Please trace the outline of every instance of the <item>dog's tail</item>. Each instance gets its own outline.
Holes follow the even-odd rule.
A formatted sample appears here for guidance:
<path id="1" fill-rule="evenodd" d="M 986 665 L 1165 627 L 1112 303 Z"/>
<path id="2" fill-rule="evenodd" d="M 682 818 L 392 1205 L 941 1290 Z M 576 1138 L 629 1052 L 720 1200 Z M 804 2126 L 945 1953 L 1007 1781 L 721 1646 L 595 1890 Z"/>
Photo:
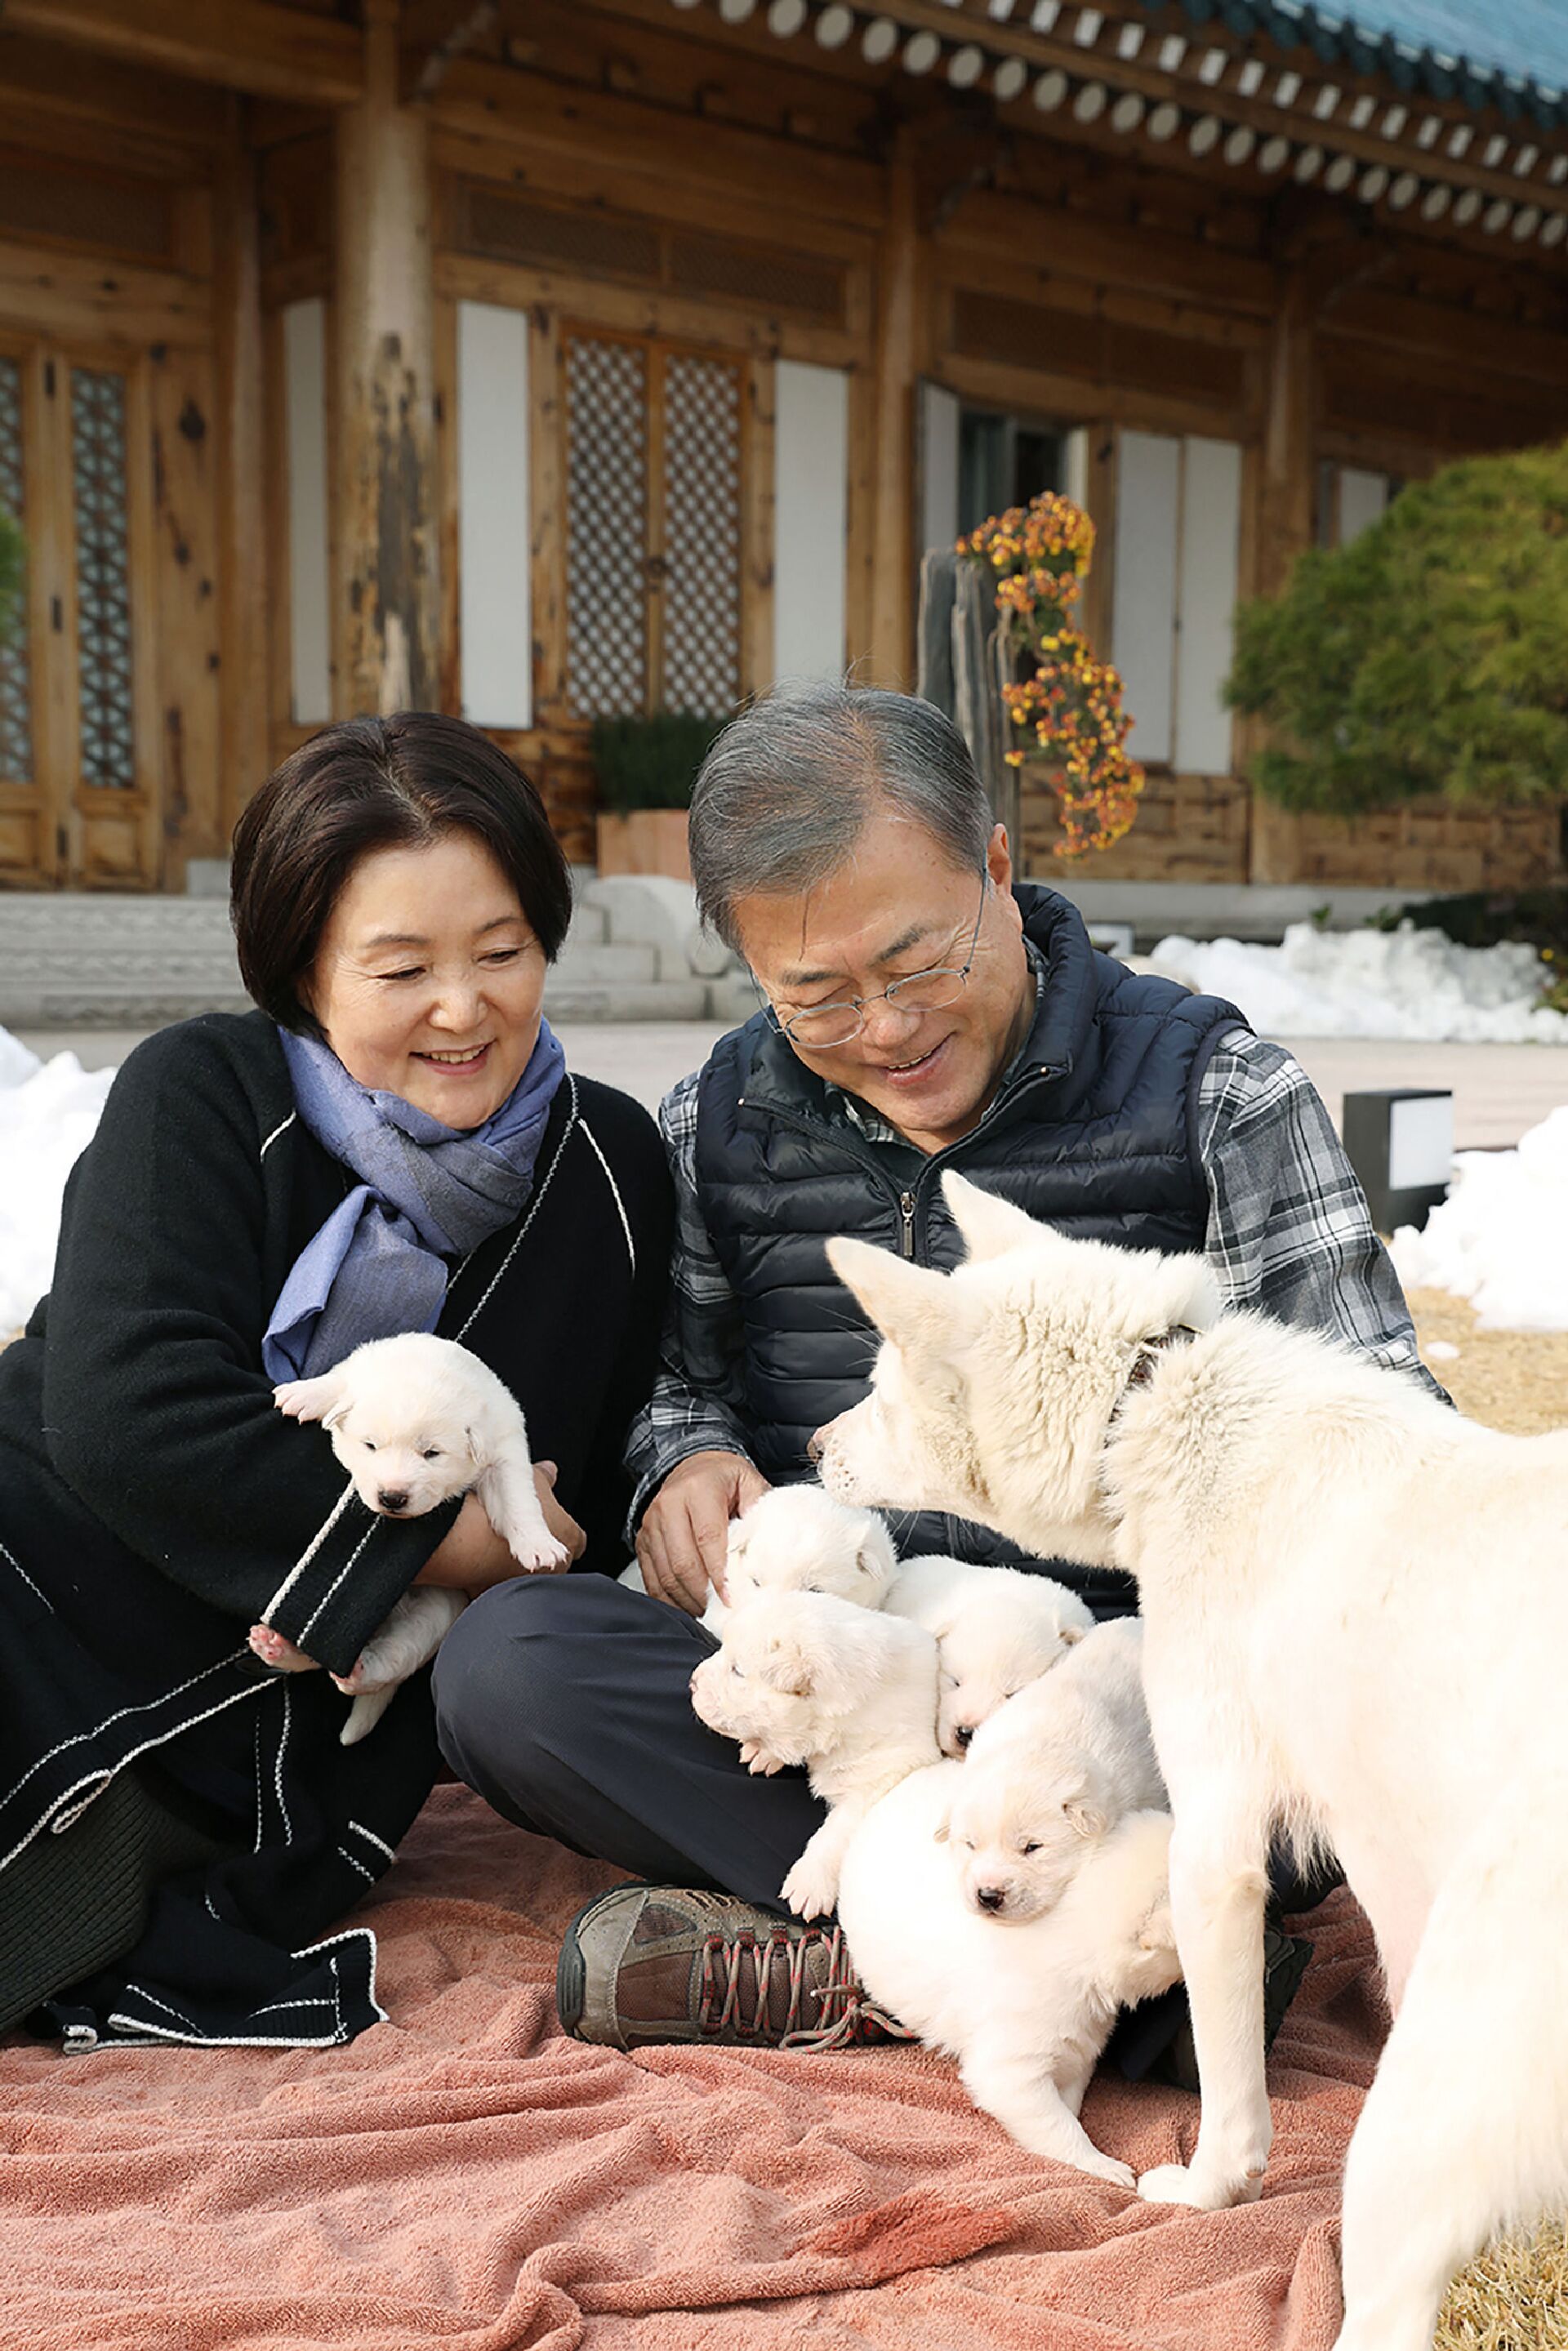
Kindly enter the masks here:
<path id="1" fill-rule="evenodd" d="M 1427 2351 L 1451 2274 L 1499 2231 L 1535 2223 L 1545 2211 L 1568 2204 L 1568 2007 L 1563 1999 L 1563 1951 L 1568 1940 L 1568 1764 L 1556 1727 L 1552 1738 L 1531 1742 L 1499 1785 L 1481 1826 L 1440 1885 L 1413 1961 L 1390 2039 L 1349 2151 L 1345 2177 L 1343 2255 L 1347 2317 L 1340 2351 Z"/>

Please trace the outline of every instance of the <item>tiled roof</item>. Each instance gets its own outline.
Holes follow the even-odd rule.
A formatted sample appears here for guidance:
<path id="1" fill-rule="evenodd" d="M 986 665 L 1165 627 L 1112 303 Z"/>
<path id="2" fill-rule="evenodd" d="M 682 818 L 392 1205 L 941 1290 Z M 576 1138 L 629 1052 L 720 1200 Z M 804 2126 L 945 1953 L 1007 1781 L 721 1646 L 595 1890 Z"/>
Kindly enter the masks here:
<path id="1" fill-rule="evenodd" d="M 1244 38 L 1261 33 L 1283 48 L 1311 47 L 1326 65 L 1342 64 L 1356 73 L 1379 75 L 1413 92 L 1459 100 L 1478 110 L 1493 105 L 1510 119 L 1534 120 L 1545 130 L 1568 128 L 1568 0 L 1347 0 L 1343 8 L 1315 5 L 1315 0 L 1181 0 L 1187 15 L 1197 24 L 1218 22 Z M 1164 0 L 1142 0 L 1149 14 L 1160 13 Z"/>

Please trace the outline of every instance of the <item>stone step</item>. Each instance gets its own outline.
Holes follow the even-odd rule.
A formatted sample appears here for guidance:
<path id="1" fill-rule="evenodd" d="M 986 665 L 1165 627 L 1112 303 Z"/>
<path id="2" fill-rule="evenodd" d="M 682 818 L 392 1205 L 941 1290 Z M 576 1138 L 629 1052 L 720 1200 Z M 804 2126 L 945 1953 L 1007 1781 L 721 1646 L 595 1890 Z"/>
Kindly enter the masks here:
<path id="1" fill-rule="evenodd" d="M 225 903 L 217 898 L 136 898 L 79 893 L 0 893 L 0 1026 L 136 1028 L 206 1010 L 246 1010 L 250 1004 L 240 979 Z M 681 958 L 653 944 L 607 942 L 608 918 L 600 908 L 583 908 L 546 984 L 546 1008 L 557 1019 L 701 1019 L 706 1009 L 706 990 Z"/>

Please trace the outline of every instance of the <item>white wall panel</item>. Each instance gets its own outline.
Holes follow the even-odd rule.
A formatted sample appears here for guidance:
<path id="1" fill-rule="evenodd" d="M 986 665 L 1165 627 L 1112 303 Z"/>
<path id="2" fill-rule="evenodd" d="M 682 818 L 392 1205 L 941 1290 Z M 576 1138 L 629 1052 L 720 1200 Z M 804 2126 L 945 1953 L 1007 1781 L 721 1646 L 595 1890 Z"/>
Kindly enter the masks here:
<path id="1" fill-rule="evenodd" d="M 1134 720 L 1128 740 L 1133 757 L 1145 761 L 1165 761 L 1171 757 L 1174 726 L 1174 663 L 1181 443 L 1174 437 L 1123 431 L 1118 446 L 1112 657 L 1124 680 L 1124 708 Z"/>
<path id="2" fill-rule="evenodd" d="M 1220 699 L 1220 687 L 1231 666 L 1240 521 L 1242 451 L 1239 444 L 1191 436 L 1185 441 L 1177 611 L 1175 765 L 1179 772 L 1220 775 L 1231 773 L 1232 716 Z"/>
<path id="3" fill-rule="evenodd" d="M 532 677 L 528 402 L 528 319 L 524 309 L 464 301 L 457 309 L 457 422 L 462 708 L 467 718 L 485 727 L 520 728 L 532 724 Z"/>
<path id="4" fill-rule="evenodd" d="M 331 716 L 325 303 L 319 298 L 286 305 L 283 312 L 285 414 L 287 477 L 291 709 L 295 724 L 319 725 Z"/>
<path id="5" fill-rule="evenodd" d="M 845 668 L 848 488 L 848 374 L 841 369 L 780 360 L 775 369 L 774 676 L 838 678 Z"/>
<path id="6" fill-rule="evenodd" d="M 1385 474 L 1347 467 L 1341 469 L 1339 479 L 1339 544 L 1347 545 L 1385 511 L 1389 495 L 1389 479 Z"/>
<path id="7" fill-rule="evenodd" d="M 959 530 L 959 440 L 960 405 L 956 395 L 936 383 L 923 381 L 918 387 L 919 503 L 916 558 L 933 548 L 952 549 Z"/>

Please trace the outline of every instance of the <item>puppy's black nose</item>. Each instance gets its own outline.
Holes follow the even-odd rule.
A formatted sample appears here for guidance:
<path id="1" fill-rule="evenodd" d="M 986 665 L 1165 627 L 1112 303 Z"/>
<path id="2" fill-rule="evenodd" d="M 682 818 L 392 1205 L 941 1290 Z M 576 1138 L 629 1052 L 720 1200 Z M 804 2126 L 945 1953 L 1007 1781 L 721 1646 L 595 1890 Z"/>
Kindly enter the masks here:
<path id="1" fill-rule="evenodd" d="M 979 1906 L 986 1910 L 993 1913 L 1001 1909 L 1005 1900 L 1005 1892 L 1000 1888 L 987 1886 L 977 1889 L 976 1898 Z"/>
<path id="2" fill-rule="evenodd" d="M 378 1504 L 382 1510 L 390 1513 L 396 1513 L 405 1509 L 410 1499 L 407 1489 L 378 1489 Z"/>
<path id="3" fill-rule="evenodd" d="M 957 1725 L 954 1727 L 953 1735 L 957 1745 L 962 1749 L 967 1749 L 974 1735 L 974 1725 Z"/>

